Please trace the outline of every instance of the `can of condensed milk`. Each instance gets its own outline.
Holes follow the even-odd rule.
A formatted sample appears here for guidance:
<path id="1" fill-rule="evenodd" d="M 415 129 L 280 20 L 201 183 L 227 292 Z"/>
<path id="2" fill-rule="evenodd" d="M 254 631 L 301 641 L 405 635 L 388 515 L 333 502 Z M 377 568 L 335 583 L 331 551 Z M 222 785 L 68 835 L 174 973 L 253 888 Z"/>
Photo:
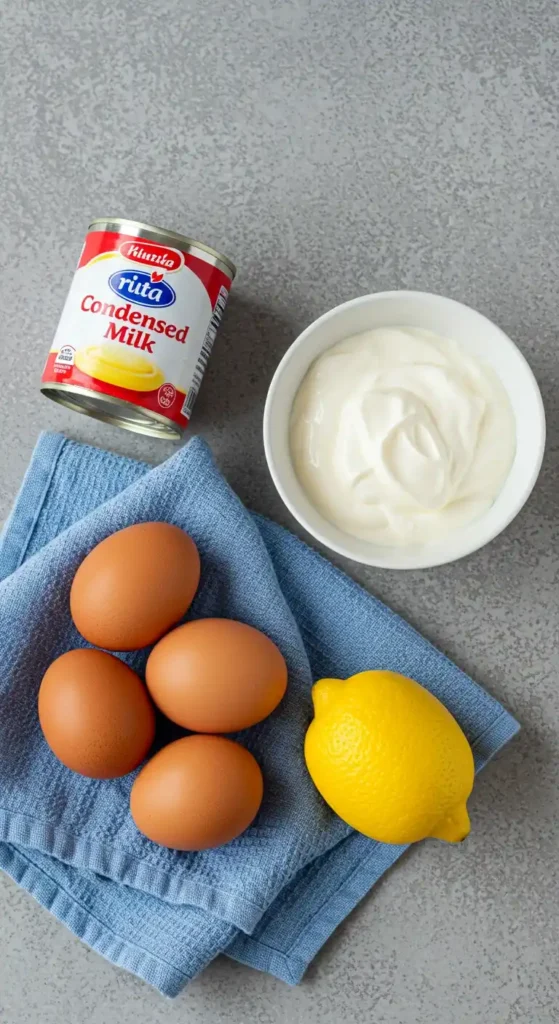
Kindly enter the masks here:
<path id="1" fill-rule="evenodd" d="M 107 217 L 91 223 L 41 381 L 41 390 L 46 396 L 74 410 L 136 432 L 169 439 L 180 439 L 188 424 L 236 271 L 232 261 L 204 244 L 181 235 L 135 221 Z"/>

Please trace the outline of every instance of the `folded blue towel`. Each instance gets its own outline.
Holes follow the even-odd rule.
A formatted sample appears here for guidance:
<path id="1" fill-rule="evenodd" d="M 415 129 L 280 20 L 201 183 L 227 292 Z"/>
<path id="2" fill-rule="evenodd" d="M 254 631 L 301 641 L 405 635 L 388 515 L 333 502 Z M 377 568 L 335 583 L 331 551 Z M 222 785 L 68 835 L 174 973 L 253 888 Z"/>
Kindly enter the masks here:
<path id="1" fill-rule="evenodd" d="M 345 677 L 365 668 L 385 667 L 413 676 L 438 696 L 458 719 L 474 749 L 478 771 L 519 728 L 500 705 L 397 616 L 284 529 L 247 511 L 220 475 L 204 442 L 197 438 L 156 469 L 51 434 L 41 436 L 0 545 L 0 866 L 91 947 L 171 996 L 220 952 L 295 984 L 336 926 L 405 849 L 379 844 L 354 833 L 331 813 L 312 786 L 303 761 L 303 737 L 311 715 L 310 691 L 313 680 L 325 676 Z M 264 803 L 254 824 L 240 838 L 220 849 L 187 855 L 155 846 L 136 831 L 127 809 L 132 777 L 108 782 L 89 780 L 70 773 L 53 757 L 42 737 L 35 710 L 38 687 L 48 664 L 66 649 L 86 645 L 71 622 L 68 600 L 73 573 L 87 552 L 108 534 L 139 521 L 163 519 L 185 528 L 195 538 L 203 563 L 202 584 L 189 615 L 234 617 L 259 627 L 279 645 L 289 666 L 288 696 L 268 720 L 238 736 L 261 763 L 266 782 Z M 140 673 L 147 651 L 123 656 Z"/>

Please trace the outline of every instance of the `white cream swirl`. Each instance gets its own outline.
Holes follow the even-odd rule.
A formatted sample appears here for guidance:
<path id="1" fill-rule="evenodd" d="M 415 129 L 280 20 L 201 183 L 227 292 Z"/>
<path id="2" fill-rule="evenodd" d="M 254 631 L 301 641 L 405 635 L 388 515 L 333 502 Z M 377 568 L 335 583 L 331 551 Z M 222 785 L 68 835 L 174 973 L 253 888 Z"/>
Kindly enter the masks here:
<path id="1" fill-rule="evenodd" d="M 491 505 L 506 479 L 515 451 L 515 421 L 507 395 L 494 370 L 467 355 L 457 343 L 424 330 L 404 327 L 375 329 L 340 342 L 317 359 L 305 377 L 294 402 L 290 431 L 291 452 L 296 473 L 310 500 L 324 516 L 347 533 L 383 545 L 428 543 L 473 520 Z"/>

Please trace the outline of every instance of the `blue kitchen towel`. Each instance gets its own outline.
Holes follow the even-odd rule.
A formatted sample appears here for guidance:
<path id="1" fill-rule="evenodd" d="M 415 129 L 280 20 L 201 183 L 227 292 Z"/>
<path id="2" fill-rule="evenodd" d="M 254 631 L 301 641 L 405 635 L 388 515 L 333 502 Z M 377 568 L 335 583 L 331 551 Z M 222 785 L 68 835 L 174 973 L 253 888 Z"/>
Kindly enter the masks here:
<path id="1" fill-rule="evenodd" d="M 0 866 L 82 939 L 113 962 L 135 973 L 171 996 L 221 952 L 294 984 L 336 926 L 405 849 L 379 844 L 354 833 L 330 812 L 311 784 L 303 762 L 303 737 L 311 715 L 310 691 L 313 680 L 323 676 L 345 677 L 365 668 L 385 667 L 413 676 L 438 696 L 458 719 L 474 749 L 478 771 L 515 733 L 518 725 L 500 705 L 405 622 L 283 528 L 247 511 L 221 476 L 205 443 L 197 438 L 156 469 L 54 435 L 41 436 L 0 544 Z M 203 569 L 201 586 L 189 616 L 232 616 L 260 628 L 279 645 L 289 666 L 287 697 L 269 719 L 238 736 L 260 761 L 265 779 L 265 799 L 256 821 L 240 838 L 220 849 L 188 855 L 158 847 L 137 832 L 127 809 L 132 776 L 106 783 L 73 775 L 53 757 L 41 735 L 35 707 L 40 680 L 49 663 L 67 649 L 85 644 L 70 620 L 68 596 L 73 574 L 86 553 L 107 535 L 131 523 L 164 519 L 188 530 L 199 546 Z M 142 673 L 148 651 L 122 655 L 131 666 Z"/>

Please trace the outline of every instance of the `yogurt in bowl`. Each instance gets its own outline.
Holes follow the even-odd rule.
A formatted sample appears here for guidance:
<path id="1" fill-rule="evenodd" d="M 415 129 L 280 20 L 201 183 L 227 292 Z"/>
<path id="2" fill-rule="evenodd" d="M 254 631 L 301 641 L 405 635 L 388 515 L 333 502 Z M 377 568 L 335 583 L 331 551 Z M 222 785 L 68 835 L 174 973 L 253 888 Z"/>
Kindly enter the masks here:
<path id="1" fill-rule="evenodd" d="M 265 409 L 264 438 L 268 466 L 281 497 L 299 522 L 317 539 L 335 551 L 363 563 L 389 568 L 422 568 L 445 563 L 469 554 L 496 536 L 518 512 L 532 490 L 541 465 L 545 440 L 545 420 L 540 392 L 531 371 L 517 347 L 498 327 L 470 308 L 444 297 L 416 292 L 386 292 L 359 298 L 333 309 L 307 328 L 286 353 L 272 381 Z"/>
<path id="2" fill-rule="evenodd" d="M 299 482 L 317 509 L 331 522 L 353 536 L 386 546 L 433 542 L 477 517 L 491 506 L 511 469 L 516 443 L 515 421 L 507 394 L 494 370 L 469 356 L 455 342 L 420 328 L 376 328 L 353 336 L 327 350 L 311 365 L 295 397 L 290 424 L 290 451 Z"/>

